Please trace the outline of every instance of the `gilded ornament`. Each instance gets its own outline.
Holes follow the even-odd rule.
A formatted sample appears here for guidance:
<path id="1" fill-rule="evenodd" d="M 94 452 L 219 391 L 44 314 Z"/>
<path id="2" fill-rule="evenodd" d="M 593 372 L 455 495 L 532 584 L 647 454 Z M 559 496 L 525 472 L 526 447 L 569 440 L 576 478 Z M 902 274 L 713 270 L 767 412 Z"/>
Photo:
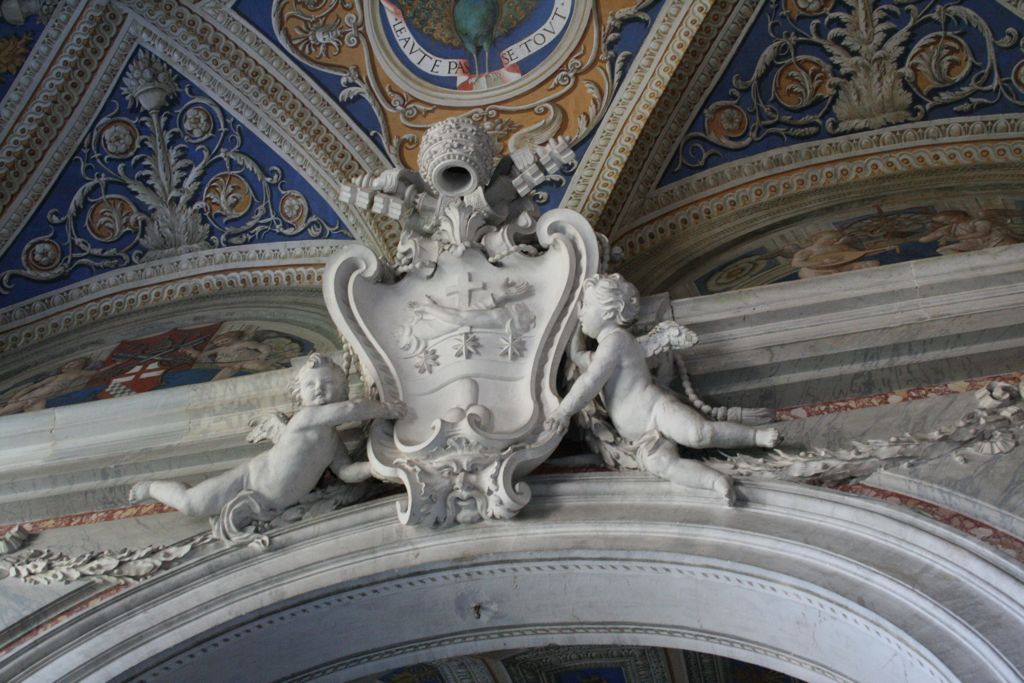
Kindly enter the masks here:
<path id="1" fill-rule="evenodd" d="M 0 74 L 16 74 L 21 67 L 28 55 L 29 49 L 29 44 L 33 37 L 31 33 L 27 33 L 19 36 L 5 36 L 0 39 Z"/>
<path id="2" fill-rule="evenodd" d="M 292 45 L 306 55 L 313 56 L 321 59 L 336 56 L 342 49 L 342 36 L 341 21 L 338 17 L 329 23 L 323 17 L 303 22 L 295 27 L 294 36 L 290 41 Z"/>
<path id="3" fill-rule="evenodd" d="M 795 19 L 802 15 L 807 15 L 812 16 L 824 14 L 830 11 L 834 5 L 834 0 L 786 0 L 786 10 L 791 18 Z"/>
<path id="4" fill-rule="evenodd" d="M 308 204 L 304 196 L 300 193 L 293 190 L 283 192 L 279 202 L 279 212 L 283 220 L 294 226 L 299 226 L 304 224 L 309 212 Z"/>
<path id="5" fill-rule="evenodd" d="M 1022 61 L 1017 63 L 1013 70 L 1012 75 L 1013 82 L 1019 90 L 1024 91 L 1024 61 Z"/>
<path id="6" fill-rule="evenodd" d="M 789 64 L 779 68 L 775 75 L 773 89 L 776 99 L 785 106 L 794 110 L 802 109 L 831 94 L 829 67 L 819 59 L 809 56 L 802 56 L 792 60 Z"/>
<path id="7" fill-rule="evenodd" d="M 61 256 L 60 246 L 50 238 L 38 238 L 29 242 L 24 249 L 22 259 L 27 270 L 45 273 L 51 272 L 60 264 Z"/>
<path id="8" fill-rule="evenodd" d="M 211 216 L 219 214 L 228 219 L 237 218 L 246 214 L 253 204 L 253 196 L 252 189 L 243 177 L 236 173 L 230 172 L 222 172 L 213 177 L 207 185 L 204 195 L 204 202 Z"/>
<path id="9" fill-rule="evenodd" d="M 908 67 L 912 72 L 914 85 L 921 94 L 926 94 L 933 90 L 950 86 L 962 80 L 975 63 L 969 47 L 961 38 L 949 33 L 933 33 L 921 39 L 910 52 Z"/>
<path id="10" fill-rule="evenodd" d="M 706 125 L 709 136 L 720 141 L 732 140 L 743 136 L 748 126 L 748 117 L 745 111 L 739 106 L 733 103 L 725 102 L 718 102 L 709 106 L 705 113 L 707 121 Z"/>
<path id="11" fill-rule="evenodd" d="M 110 156 L 117 158 L 129 158 L 138 148 L 139 135 L 137 128 L 129 121 L 122 119 L 113 119 L 103 125 L 99 130 L 99 135 L 102 147 Z"/>
<path id="12" fill-rule="evenodd" d="M 93 204 L 88 213 L 86 221 L 86 227 L 90 235 L 103 242 L 111 242 L 116 240 L 127 231 L 139 228 L 141 217 L 133 203 L 125 198 L 117 196 L 109 196 L 101 199 Z"/>

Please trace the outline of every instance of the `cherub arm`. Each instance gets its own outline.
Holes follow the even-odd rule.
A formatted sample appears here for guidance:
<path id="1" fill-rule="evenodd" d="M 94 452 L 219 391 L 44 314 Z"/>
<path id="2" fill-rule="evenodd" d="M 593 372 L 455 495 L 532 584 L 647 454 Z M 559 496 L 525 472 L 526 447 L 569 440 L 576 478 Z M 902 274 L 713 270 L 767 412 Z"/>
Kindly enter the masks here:
<path id="1" fill-rule="evenodd" d="M 571 360 L 581 371 L 585 371 L 589 367 L 594 353 L 585 349 L 585 337 L 582 332 L 582 328 L 578 325 L 570 343 L 569 352 Z"/>
<path id="2" fill-rule="evenodd" d="M 405 404 L 400 402 L 383 402 L 372 400 L 353 400 L 333 403 L 315 407 L 317 421 L 334 425 L 338 425 L 350 422 L 361 422 L 366 420 L 380 418 L 397 419 L 405 415 Z"/>
<path id="3" fill-rule="evenodd" d="M 598 346 L 597 350 L 593 353 L 588 367 L 575 382 L 558 407 L 545 423 L 545 429 L 561 431 L 567 428 L 570 417 L 578 412 L 599 394 L 619 366 L 619 344 L 614 341 L 618 335 L 612 335 Z"/>
<path id="4" fill-rule="evenodd" d="M 366 480 L 371 477 L 369 462 L 360 462 L 352 463 L 346 454 L 344 457 L 339 456 L 334 459 L 330 466 L 331 471 L 337 476 L 339 480 L 345 483 L 358 483 Z"/>

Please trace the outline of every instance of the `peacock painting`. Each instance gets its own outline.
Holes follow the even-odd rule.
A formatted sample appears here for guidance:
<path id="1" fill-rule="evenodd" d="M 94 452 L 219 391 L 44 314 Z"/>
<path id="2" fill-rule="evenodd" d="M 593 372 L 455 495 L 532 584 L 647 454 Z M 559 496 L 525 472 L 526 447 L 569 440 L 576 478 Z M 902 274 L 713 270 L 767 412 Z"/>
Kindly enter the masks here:
<path id="1" fill-rule="evenodd" d="M 456 48 L 464 48 L 472 57 L 474 75 L 489 72 L 490 53 L 495 44 L 495 40 L 509 33 L 532 13 L 538 0 L 396 0 L 409 24 L 441 44 Z M 482 52 L 483 72 L 479 67 Z"/>

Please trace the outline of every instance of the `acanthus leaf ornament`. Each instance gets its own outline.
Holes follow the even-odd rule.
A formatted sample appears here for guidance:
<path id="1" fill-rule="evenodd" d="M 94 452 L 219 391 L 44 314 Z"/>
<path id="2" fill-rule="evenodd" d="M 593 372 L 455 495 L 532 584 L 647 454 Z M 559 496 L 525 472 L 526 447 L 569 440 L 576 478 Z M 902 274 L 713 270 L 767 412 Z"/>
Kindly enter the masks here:
<path id="1" fill-rule="evenodd" d="M 550 456 L 561 435 L 543 431 L 544 420 L 559 403 L 554 391 L 556 369 L 575 323 L 574 306 L 585 277 L 598 269 L 598 242 L 589 224 L 577 213 L 558 209 L 539 217 L 528 195 L 538 182 L 571 161 L 571 155 L 560 141 L 501 160 L 493 176 L 493 144 L 481 128 L 466 118 L 445 122 L 427 132 L 419 173 L 393 170 L 342 191 L 357 206 L 380 213 L 394 209 L 405 221 L 396 268 L 387 267 L 363 245 L 346 245 L 328 262 L 324 279 L 325 300 L 334 322 L 356 351 L 383 401 L 403 401 L 409 409 L 398 421 L 376 420 L 370 428 L 368 454 L 373 476 L 405 485 L 408 499 L 398 507 L 402 523 L 437 526 L 513 517 L 530 499 L 529 487 L 520 479 Z"/>
<path id="2" fill-rule="evenodd" d="M 103 270 L 255 241 L 270 233 L 289 237 L 303 233 L 313 237 L 348 233 L 343 225 L 328 223 L 312 213 L 302 193 L 285 187 L 283 170 L 275 165 L 267 168 L 243 149 L 243 130 L 213 101 L 200 94 L 161 60 L 141 49 L 126 67 L 119 91 L 125 102 L 111 101 L 67 171 L 82 178 L 68 203 L 45 214 L 51 233 L 31 240 L 22 250 L 22 268 L 0 273 L 0 294 L 12 290 L 14 277 L 45 282 L 69 275 L 74 269 Z"/>
<path id="3" fill-rule="evenodd" d="M 1020 34 L 1013 26 L 1000 30 L 965 1 L 928 2 L 921 0 L 768 0 L 765 5 L 768 45 L 760 49 L 755 66 L 733 76 L 728 91 L 718 87 L 718 95 L 703 108 L 703 130 L 694 130 L 684 137 L 669 172 L 674 179 L 683 168 L 704 169 L 711 161 L 726 162 L 726 150 L 744 150 L 767 139 L 783 145 L 804 139 L 857 132 L 923 120 L 941 106 L 945 115 L 967 114 L 1000 102 L 1024 106 L 1024 84 L 1013 69 L 1005 73 L 1004 61 L 1019 42 Z"/>

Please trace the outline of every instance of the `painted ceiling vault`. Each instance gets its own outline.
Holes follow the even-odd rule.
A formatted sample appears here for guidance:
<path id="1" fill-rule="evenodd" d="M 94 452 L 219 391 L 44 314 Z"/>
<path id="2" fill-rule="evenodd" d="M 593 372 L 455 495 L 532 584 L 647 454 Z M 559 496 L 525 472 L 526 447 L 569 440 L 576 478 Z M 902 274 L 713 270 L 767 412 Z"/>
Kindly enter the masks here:
<path id="1" fill-rule="evenodd" d="M 979 4 L 955 0 L 581 0 L 478 2 L 466 0 L 64 0 L 4 2 L 0 26 L 0 323 L 5 330 L 47 312 L 109 297 L 126 286 L 232 266 L 323 256 L 335 240 L 359 239 L 384 255 L 394 248 L 398 231 L 388 218 L 364 218 L 337 198 L 341 185 L 396 165 L 416 166 L 420 138 L 430 123 L 460 114 L 482 122 L 505 154 L 556 135 L 566 137 L 579 157 L 575 170 L 540 187 L 539 200 L 580 210 L 618 247 L 616 267 L 646 290 L 692 296 L 1024 241 L 1024 196 L 1020 193 L 1024 91 L 1024 6 L 1015 0 Z"/>

